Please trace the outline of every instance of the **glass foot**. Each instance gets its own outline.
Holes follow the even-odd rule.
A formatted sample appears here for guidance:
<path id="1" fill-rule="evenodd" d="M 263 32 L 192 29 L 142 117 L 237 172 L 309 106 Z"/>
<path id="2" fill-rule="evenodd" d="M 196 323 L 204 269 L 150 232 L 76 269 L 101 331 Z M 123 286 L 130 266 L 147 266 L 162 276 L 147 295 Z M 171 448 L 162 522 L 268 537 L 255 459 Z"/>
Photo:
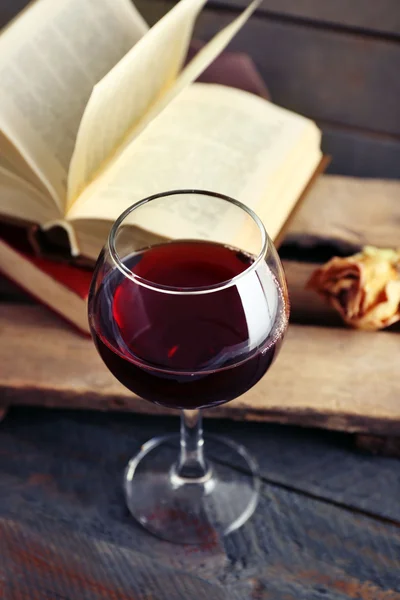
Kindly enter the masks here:
<path id="1" fill-rule="evenodd" d="M 253 514 L 258 501 L 260 483 L 257 464 L 242 446 L 222 437 L 205 436 L 205 445 L 208 470 L 203 477 L 195 479 L 181 478 L 176 471 L 176 466 L 180 445 L 179 435 L 171 435 L 152 439 L 142 446 L 140 453 L 131 459 L 125 472 L 124 485 L 127 504 L 131 513 L 140 524 L 156 536 L 174 543 L 195 544 L 212 547 L 220 536 L 228 535 L 243 525 Z"/>

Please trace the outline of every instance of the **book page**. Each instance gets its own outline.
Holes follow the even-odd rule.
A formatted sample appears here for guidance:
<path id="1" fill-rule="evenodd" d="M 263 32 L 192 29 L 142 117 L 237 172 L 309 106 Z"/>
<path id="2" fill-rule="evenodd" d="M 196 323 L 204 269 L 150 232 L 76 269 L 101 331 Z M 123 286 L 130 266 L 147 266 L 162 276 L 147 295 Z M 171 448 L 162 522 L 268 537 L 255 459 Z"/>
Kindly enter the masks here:
<path id="1" fill-rule="evenodd" d="M 16 148 L 4 134 L 1 130 L 0 132 L 0 162 L 2 162 L 6 159 L 10 168 L 13 172 L 21 177 L 21 178 L 35 186 L 38 190 L 48 196 L 50 195 L 47 189 L 43 184 L 42 180 L 34 173 L 27 162 L 23 158 Z"/>
<path id="2" fill-rule="evenodd" d="M 186 57 L 195 21 L 201 9 L 208 0 L 182 0 L 159 21 L 150 30 L 140 41 L 94 88 L 80 125 L 76 145 L 71 163 L 68 184 L 68 207 L 83 190 L 95 177 L 132 132 L 149 109 L 174 83 Z"/>
<path id="3" fill-rule="evenodd" d="M 48 195 L 43 194 L 35 187 L 13 172 L 12 166 L 0 155 L 0 215 L 10 218 L 37 224 L 43 224 L 50 218 L 59 218 L 60 214 L 55 204 L 51 200 Z"/>
<path id="4" fill-rule="evenodd" d="M 67 215 L 67 219 L 104 219 L 113 221 L 134 202 L 156 193 L 176 189 L 203 189 L 222 193 L 242 201 L 254 210 L 262 200 L 272 208 L 275 202 L 272 187 L 276 185 L 276 173 L 282 171 L 307 130 L 316 128 L 312 121 L 278 107 L 249 93 L 217 85 L 205 84 L 194 84 L 185 90 L 154 120 L 119 158 L 114 168 L 107 173 L 72 206 Z M 165 209 L 147 210 L 146 221 L 140 220 L 135 224 L 167 238 L 183 230 L 187 237 L 206 239 L 210 236 L 223 242 L 227 215 L 215 215 L 211 210 L 203 211 L 201 203 L 191 204 L 190 211 L 184 210 L 171 214 L 166 200 Z M 309 144 L 318 147 L 319 139 L 317 133 Z"/>
<path id="5" fill-rule="evenodd" d="M 243 26 L 262 0 L 253 0 L 246 10 L 241 13 L 237 18 L 217 34 L 206 44 L 202 48 L 181 73 L 174 84 L 145 115 L 140 124 L 140 128 L 134 133 L 128 141 L 128 143 L 134 140 L 157 115 L 161 113 L 168 104 L 201 75 L 203 72 L 225 48 Z"/>
<path id="6" fill-rule="evenodd" d="M 54 200 L 62 208 L 66 197 L 67 175 L 79 125 L 85 107 L 94 85 L 125 55 L 147 30 L 147 26 L 129 0 L 38 0 L 0 34 L 0 129 L 14 145 L 35 174 L 42 180 Z"/>

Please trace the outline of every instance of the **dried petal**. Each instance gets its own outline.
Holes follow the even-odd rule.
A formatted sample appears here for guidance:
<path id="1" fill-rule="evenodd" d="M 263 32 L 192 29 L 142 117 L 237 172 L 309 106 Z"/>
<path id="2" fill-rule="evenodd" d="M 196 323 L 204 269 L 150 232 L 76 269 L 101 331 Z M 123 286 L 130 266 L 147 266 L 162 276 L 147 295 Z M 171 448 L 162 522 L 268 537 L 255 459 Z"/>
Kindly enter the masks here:
<path id="1" fill-rule="evenodd" d="M 336 257 L 314 272 L 309 281 L 307 287 L 316 291 L 332 306 L 340 313 L 344 321 L 354 327 L 367 330 L 377 330 L 388 326 L 400 320 L 400 252 L 392 249 L 380 249 L 372 247 L 365 247 L 362 252 L 350 257 L 342 258 Z"/>

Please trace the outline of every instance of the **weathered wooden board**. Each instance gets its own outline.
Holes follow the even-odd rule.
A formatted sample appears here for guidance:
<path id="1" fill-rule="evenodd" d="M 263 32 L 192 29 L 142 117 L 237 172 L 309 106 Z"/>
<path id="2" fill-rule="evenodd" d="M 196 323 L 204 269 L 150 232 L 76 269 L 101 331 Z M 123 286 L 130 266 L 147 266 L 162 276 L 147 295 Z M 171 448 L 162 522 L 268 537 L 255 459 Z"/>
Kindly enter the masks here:
<path id="1" fill-rule="evenodd" d="M 400 600 L 400 531 L 396 521 L 391 524 L 335 505 L 325 499 L 314 498 L 267 483 L 263 484 L 260 502 L 255 514 L 245 526 L 222 543 L 203 548 L 173 546 L 156 540 L 135 524 L 125 508 L 120 483 L 121 474 L 128 459 L 149 435 L 156 435 L 177 427 L 177 421 L 114 415 L 61 413 L 36 410 L 17 410 L 1 425 L 0 448 L 0 576 L 4 598 L 30 600 L 56 600 L 62 598 L 97 600 L 163 600 L 167 598 L 230 598 L 234 600 L 349 600 Z M 264 437 L 258 426 L 247 426 L 259 460 L 270 451 L 284 470 L 280 455 L 288 445 L 277 435 L 273 446 L 264 445 Z M 312 462 L 299 441 L 292 446 L 292 465 L 297 464 L 291 475 L 295 477 Z M 320 489 L 326 481 L 322 463 L 330 463 L 329 447 L 321 441 L 314 449 L 320 459 Z M 212 428 L 223 432 L 227 424 L 215 423 Z M 357 482 L 363 481 L 361 460 Z M 390 492 L 394 502 L 396 488 Z M 329 469 L 331 480 L 335 470 Z"/>
<path id="2" fill-rule="evenodd" d="M 285 240 L 286 245 L 291 243 L 305 247 L 313 247 L 330 243 L 334 249 L 345 251 L 356 250 L 366 244 L 375 245 L 379 247 L 400 247 L 400 183 L 395 181 L 367 180 L 337 176 L 325 176 L 319 178 L 308 194 L 292 221 Z"/>
<path id="3" fill-rule="evenodd" d="M 400 476 L 397 461 L 387 457 L 378 456 L 356 450 L 352 442 L 353 436 L 331 432 L 280 426 L 275 424 L 257 423 L 248 424 L 244 427 L 239 423 L 230 422 L 228 434 L 241 443 L 257 458 L 264 481 L 274 486 L 323 500 L 344 508 L 368 515 L 375 515 L 385 520 L 400 523 L 400 505 L 395 499 L 400 495 Z M 205 425 L 205 432 L 217 433 L 224 425 L 216 420 L 206 420 Z M 151 435 L 152 418 L 148 418 L 144 424 L 143 437 Z"/>
<path id="4" fill-rule="evenodd" d="M 326 175 L 318 179 L 307 195 L 291 222 L 283 244 L 279 250 L 283 259 L 291 297 L 292 317 L 293 322 L 340 326 L 341 322 L 336 312 L 329 307 L 314 293 L 305 289 L 305 285 L 317 265 L 310 261 L 324 261 L 336 254 L 349 254 L 359 251 L 363 246 L 368 244 L 380 247 L 400 247 L 400 183 L 395 181 L 361 179 Z M 399 325 L 395 325 L 391 330 L 399 330 Z"/>
<path id="5" fill-rule="evenodd" d="M 148 558 L 140 551 L 134 551 L 121 547 L 109 541 L 99 541 L 81 532 L 72 532 L 66 527 L 57 527 L 54 523 L 41 521 L 39 527 L 25 523 L 19 518 L 0 518 L 0 533 L 2 540 L 0 551 L 0 593 L 4 599 L 39 600 L 55 600 L 69 598 L 84 598 L 88 600 L 175 600 L 199 599 L 231 600 L 232 595 L 220 585 L 211 583 L 193 574 L 166 567 L 161 563 Z"/>
<path id="6" fill-rule="evenodd" d="M 320 296 L 313 291 L 306 289 L 306 285 L 315 269 L 319 267 L 319 264 L 287 260 L 283 262 L 289 291 L 291 306 L 291 319 L 292 323 L 342 327 L 344 323 L 338 313 L 320 298 Z"/>
<path id="7" fill-rule="evenodd" d="M 269 485 L 322 500 L 367 515 L 374 515 L 384 520 L 400 523 L 400 505 L 397 500 L 400 493 L 400 475 L 397 461 L 386 457 L 379 457 L 356 450 L 353 443 L 354 436 L 331 431 L 285 426 L 272 423 L 239 422 L 207 418 L 204 422 L 205 434 L 224 434 L 241 443 L 257 458 L 263 479 Z M 43 432 L 59 419 L 63 421 L 65 416 L 79 422 L 70 442 L 75 445 L 75 436 L 81 436 L 83 431 L 87 429 L 87 453 L 94 456 L 97 451 L 97 444 L 90 450 L 91 438 L 99 439 L 101 431 L 111 428 L 123 435 L 124 428 L 132 428 L 132 433 L 125 442 L 131 452 L 153 436 L 175 433 L 179 426 L 178 415 L 172 417 L 84 412 L 79 414 L 62 411 L 47 411 L 43 409 L 19 407 L 11 411 L 7 421 L 1 426 L 0 431 L 4 433 L 4 425 L 12 427 L 8 422 L 17 419 L 24 422 L 25 444 L 30 445 L 33 434 L 28 432 L 30 417 L 34 420 L 37 434 L 41 439 L 46 437 Z M 100 455 L 109 450 L 105 441 L 105 446 L 100 451 Z M 11 463 L 10 472 L 14 469 Z"/>
<path id="8" fill-rule="evenodd" d="M 307 426 L 318 426 L 345 431 L 393 434 L 400 434 L 400 381 L 397 377 L 400 340 L 399 335 L 383 332 L 373 334 L 345 329 L 292 325 L 278 360 L 269 374 L 257 385 L 241 398 L 209 411 L 210 416 L 252 420 L 270 420 Z M 170 412 L 140 399 L 123 388 L 106 369 L 97 354 L 91 341 L 80 336 L 40 307 L 26 306 L 21 310 L 18 306 L 5 304 L 1 306 L 0 325 L 0 396 L 2 404 L 37 404 L 53 407 L 90 408 L 105 410 L 131 410 L 141 413 L 161 414 Z"/>
<path id="9" fill-rule="evenodd" d="M 257 12 L 270 16 L 285 16 L 300 21 L 304 20 L 315 25 L 332 25 L 342 29 L 361 30 L 383 36 L 387 34 L 400 37 L 400 13 L 397 0 L 382 0 L 378 2 L 370 2 L 370 0 L 353 0 L 349 2 L 345 0 L 297 0 L 263 0 Z M 247 0 L 210 0 L 209 5 L 243 8 L 248 4 Z"/>
<path id="10" fill-rule="evenodd" d="M 330 123 L 319 121 L 318 125 L 323 132 L 322 143 L 323 152 L 333 157 L 326 172 L 336 174 L 360 177 L 368 177 L 400 179 L 400 137 L 372 134 L 366 131 L 346 127 L 334 126 Z"/>
<path id="11" fill-rule="evenodd" d="M 254 60 L 269 88 L 273 99 L 276 103 L 316 119 L 361 127 L 373 131 L 400 135 L 400 106 L 397 100 L 400 96 L 400 79 L 393 76 L 400 61 L 400 44 L 386 41 L 365 39 L 347 34 L 302 27 L 288 23 L 276 23 L 266 19 L 253 18 L 232 42 L 231 49 L 249 52 Z M 232 16 L 216 11 L 210 14 L 207 10 L 200 17 L 197 36 L 207 39 L 230 20 Z"/>
<path id="12" fill-rule="evenodd" d="M 134 524 L 125 508 L 119 480 L 126 462 L 146 438 L 177 428 L 177 420 L 130 415 L 107 415 L 15 408 L 0 427 L 0 597 L 6 600 L 52 600 L 83 598 L 90 600 L 146 600 L 218 598 L 236 600 L 400 600 L 400 529 L 398 464 L 391 460 L 357 456 L 346 447 L 345 436 L 281 428 L 274 426 L 215 421 L 207 425 L 216 432 L 228 432 L 251 448 L 260 462 L 264 481 L 259 508 L 250 523 L 226 540 L 203 548 L 172 547 L 155 539 Z M 39 308 L 0 306 L 0 380 L 2 399 L 10 393 L 9 383 L 14 377 L 19 380 L 17 394 L 29 401 L 39 400 L 36 375 L 49 403 L 65 402 L 72 389 L 75 406 L 96 395 L 103 382 L 118 403 L 128 399 L 105 375 L 91 345 Z M 288 339 L 287 348 L 296 346 L 302 362 L 282 356 L 265 381 L 265 396 L 272 398 L 275 385 L 278 400 L 287 389 L 289 398 L 331 364 L 333 369 L 310 392 L 329 399 L 334 408 L 359 408 L 360 388 L 378 404 L 399 397 L 393 361 L 381 368 L 387 355 L 398 355 L 397 334 L 358 334 L 343 329 L 319 329 L 324 349 L 313 341 L 316 328 L 296 326 Z M 301 287 L 313 265 L 286 263 L 291 287 L 298 285 L 296 296 L 297 320 L 310 305 L 316 321 L 326 317 L 325 308 Z M 323 221 L 323 232 L 334 248 L 360 244 L 342 219 L 338 232 Z M 389 0 L 378 3 L 357 0 L 345 6 L 363 9 L 360 19 L 369 19 L 383 7 L 395 28 L 397 23 Z M 399 433 L 399 425 L 390 417 L 368 419 L 375 431 Z M 342 422 L 329 422 L 327 426 L 366 429 L 365 421 L 359 422 L 356 414 L 344 415 Z M 299 0 L 299 12 L 310 6 L 321 12 L 332 10 L 332 1 Z M 291 246 L 304 235 L 304 215 L 299 215 Z M 360 219 L 369 239 L 386 239 L 383 234 L 373 237 L 367 220 Z M 43 352 L 50 329 L 54 332 L 51 350 Z M 361 210 L 364 191 L 353 186 Z M 282 0 L 282 12 L 291 9 L 292 0 Z M 82 384 L 82 364 L 87 360 L 88 371 Z M 355 362 L 345 365 L 350 350 L 354 352 Z M 9 343 L 12 328 L 18 328 L 18 336 Z M 394 226 L 389 236 L 390 245 L 396 240 Z M 281 382 L 271 379 L 277 368 Z M 12 9 L 26 2 L 15 0 Z M 292 370 L 278 366 L 283 360 Z M 304 422 L 315 423 L 308 413 Z M 334 4 L 342 11 L 343 0 Z M 66 362 L 73 367 L 67 376 Z M 319 348 L 319 362 L 313 359 Z M 35 339 L 28 342 L 29 330 Z M 376 26 L 383 27 L 379 16 Z M 387 384 L 388 368 L 392 376 Z"/>

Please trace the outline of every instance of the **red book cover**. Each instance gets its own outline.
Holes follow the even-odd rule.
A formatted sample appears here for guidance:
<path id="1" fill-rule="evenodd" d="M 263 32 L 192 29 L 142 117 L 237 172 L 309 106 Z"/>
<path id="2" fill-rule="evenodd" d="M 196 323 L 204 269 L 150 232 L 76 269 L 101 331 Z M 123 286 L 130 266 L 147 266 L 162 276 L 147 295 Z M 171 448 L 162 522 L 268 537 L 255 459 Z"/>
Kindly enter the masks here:
<path id="1" fill-rule="evenodd" d="M 31 250 L 25 231 L 20 228 L 8 225 L 0 227 L 0 272 L 8 279 L 72 324 L 82 333 L 89 334 L 89 329 L 87 317 L 87 299 L 92 275 L 91 271 L 65 263 L 58 262 L 45 258 L 35 256 Z"/>

